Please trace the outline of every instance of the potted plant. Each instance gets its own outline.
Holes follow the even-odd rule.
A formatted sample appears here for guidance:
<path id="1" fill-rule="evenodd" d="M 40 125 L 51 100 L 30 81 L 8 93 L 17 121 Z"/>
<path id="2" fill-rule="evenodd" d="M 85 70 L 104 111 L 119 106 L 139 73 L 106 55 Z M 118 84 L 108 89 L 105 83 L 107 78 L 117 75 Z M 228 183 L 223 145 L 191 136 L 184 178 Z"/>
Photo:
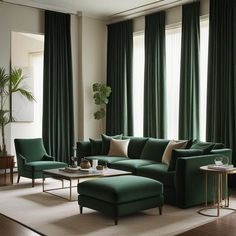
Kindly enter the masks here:
<path id="1" fill-rule="evenodd" d="M 19 93 L 29 101 L 35 101 L 35 99 L 32 93 L 23 86 L 22 83 L 25 79 L 26 78 L 23 74 L 22 69 L 18 68 L 19 69 L 12 69 L 10 74 L 7 74 L 5 68 L 1 67 L 0 70 L 0 125 L 2 140 L 2 145 L 0 145 L 0 152 L 4 154 L 5 154 L 7 153 L 6 149 L 5 138 L 5 126 L 14 120 L 15 122 L 14 117 L 11 116 L 11 110 L 9 104 L 9 102 L 11 98 L 11 94 L 15 93 Z"/>
<path id="2" fill-rule="evenodd" d="M 94 113 L 94 118 L 97 120 L 99 120 L 105 117 L 106 111 L 105 113 L 105 108 L 109 101 L 109 99 L 108 99 L 112 91 L 110 86 L 105 85 L 107 84 L 99 83 L 94 83 L 93 86 L 93 90 L 94 94 L 93 98 L 95 102 L 95 104 L 99 106 L 100 107 L 99 110 Z"/>

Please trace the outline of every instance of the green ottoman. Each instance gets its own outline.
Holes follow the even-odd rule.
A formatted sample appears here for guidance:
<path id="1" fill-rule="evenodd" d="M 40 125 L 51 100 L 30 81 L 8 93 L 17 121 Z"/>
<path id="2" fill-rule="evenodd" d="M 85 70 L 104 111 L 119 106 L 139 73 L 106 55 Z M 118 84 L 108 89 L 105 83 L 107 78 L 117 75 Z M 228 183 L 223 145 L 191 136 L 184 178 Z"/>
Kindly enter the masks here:
<path id="1" fill-rule="evenodd" d="M 144 177 L 129 175 L 131 176 L 120 176 L 99 178 L 97 179 L 85 181 L 78 184 L 78 203 L 80 206 L 80 213 L 82 214 L 83 207 L 87 207 L 101 212 L 109 215 L 113 217 L 116 225 L 117 225 L 119 216 L 127 215 L 136 212 L 148 209 L 150 208 L 159 207 L 159 214 L 162 214 L 163 198 L 163 187 L 162 183 L 152 179 Z"/>

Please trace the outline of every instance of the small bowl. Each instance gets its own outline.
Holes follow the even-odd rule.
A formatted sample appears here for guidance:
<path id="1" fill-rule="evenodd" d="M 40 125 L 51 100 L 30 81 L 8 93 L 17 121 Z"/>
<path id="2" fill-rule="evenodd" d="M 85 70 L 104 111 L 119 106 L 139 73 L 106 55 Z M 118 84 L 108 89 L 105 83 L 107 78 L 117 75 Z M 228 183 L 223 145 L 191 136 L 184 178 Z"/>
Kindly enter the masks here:
<path id="1" fill-rule="evenodd" d="M 103 170 L 103 166 L 101 165 L 97 165 L 96 168 L 98 170 Z"/>

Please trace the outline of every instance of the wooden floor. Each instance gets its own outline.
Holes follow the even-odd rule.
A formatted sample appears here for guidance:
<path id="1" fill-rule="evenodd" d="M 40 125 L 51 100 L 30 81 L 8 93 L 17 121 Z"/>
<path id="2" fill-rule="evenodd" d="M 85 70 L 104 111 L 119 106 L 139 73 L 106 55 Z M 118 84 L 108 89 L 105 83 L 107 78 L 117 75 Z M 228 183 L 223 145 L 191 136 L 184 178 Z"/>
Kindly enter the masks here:
<path id="1" fill-rule="evenodd" d="M 193 229 L 178 235 L 185 236 L 236 236 L 236 213 L 232 213 L 232 214 L 226 216 L 215 220 L 215 221 L 206 224 Z M 23 225 L 1 214 L 0 215 L 0 235 L 3 236 L 37 236 L 42 234 L 37 233 Z M 4 176 L 0 174 L 0 186 L 5 186 Z M 17 176 L 18 175 L 14 174 L 14 183 L 16 183 Z M 10 179 L 8 175 L 7 176 L 7 184 L 10 184 Z M 233 197 L 236 198 L 236 194 L 234 194 Z"/>
<path id="2" fill-rule="evenodd" d="M 0 235 L 3 236 L 36 236 L 43 235 L 37 233 L 23 225 L 15 221 L 14 221 L 7 217 L 1 214 L 0 215 Z"/>
<path id="3" fill-rule="evenodd" d="M 185 236 L 235 236 L 236 234 L 236 213 L 232 213 L 232 214 L 226 216 L 215 220 L 216 221 L 211 222 L 193 229 L 178 235 Z"/>

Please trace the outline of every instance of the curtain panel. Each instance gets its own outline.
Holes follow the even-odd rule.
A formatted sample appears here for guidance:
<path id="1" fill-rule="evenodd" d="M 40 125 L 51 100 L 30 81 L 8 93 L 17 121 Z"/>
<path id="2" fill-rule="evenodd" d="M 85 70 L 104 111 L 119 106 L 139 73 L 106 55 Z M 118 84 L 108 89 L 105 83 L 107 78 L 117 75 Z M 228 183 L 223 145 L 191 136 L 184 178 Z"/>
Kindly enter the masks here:
<path id="1" fill-rule="evenodd" d="M 200 2 L 195 2 L 190 4 L 184 5 L 182 7 L 182 30 L 181 53 L 180 83 L 179 106 L 179 139 L 188 139 L 192 138 L 197 139 L 199 138 L 199 55 L 200 47 L 199 49 L 200 39 Z"/>
<path id="2" fill-rule="evenodd" d="M 233 164 L 236 165 L 236 86 L 236 0 L 210 0 L 209 37 L 209 45 L 208 68 L 207 102 L 207 129 L 206 136 L 208 141 L 219 142 L 224 143 L 226 147 L 232 148 L 233 152 Z"/>
<path id="3" fill-rule="evenodd" d="M 145 58 L 144 81 L 144 136 L 152 137 L 165 138 L 166 134 L 166 108 L 165 101 L 166 103 L 165 95 L 166 97 L 165 90 L 166 66 L 165 35 L 165 12 L 160 12 L 145 16 Z"/>
<path id="4" fill-rule="evenodd" d="M 108 36 L 107 59 L 107 84 L 111 87 L 112 91 L 107 107 L 106 124 L 106 134 L 113 135 L 122 133 L 125 135 L 133 135 L 133 124 L 132 85 L 133 57 L 133 21 L 131 20 L 122 22 L 108 25 Z"/>
<path id="5" fill-rule="evenodd" d="M 44 74 L 43 97 L 43 138 L 45 146 L 49 154 L 55 157 L 56 161 L 61 161 L 69 163 L 72 152 L 72 147 L 74 143 L 73 102 L 72 67 L 71 46 L 70 15 L 66 14 L 48 11 L 45 11 L 45 36 L 44 59 Z"/>

